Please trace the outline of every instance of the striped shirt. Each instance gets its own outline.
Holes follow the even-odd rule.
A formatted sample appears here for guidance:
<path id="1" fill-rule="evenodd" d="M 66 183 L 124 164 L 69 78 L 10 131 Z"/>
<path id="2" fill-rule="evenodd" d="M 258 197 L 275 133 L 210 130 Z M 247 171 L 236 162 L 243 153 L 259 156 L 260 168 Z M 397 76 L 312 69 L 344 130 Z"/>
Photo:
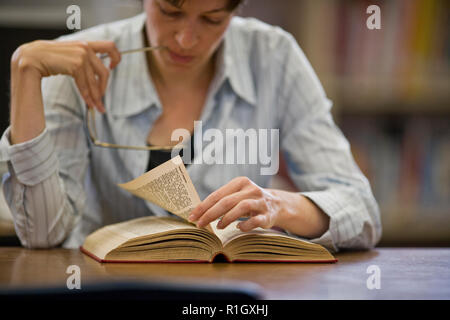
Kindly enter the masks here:
<path id="1" fill-rule="evenodd" d="M 270 26 L 255 19 L 233 17 L 217 55 L 217 67 L 201 116 L 203 130 L 214 128 L 223 132 L 227 129 L 279 129 L 279 141 L 270 141 L 283 153 L 289 174 L 301 194 L 309 198 L 330 217 L 329 229 L 319 238 L 309 240 L 323 245 L 334 252 L 342 248 L 371 248 L 378 242 L 381 232 L 379 209 L 368 182 L 353 159 L 348 142 L 334 122 L 330 111 L 332 106 L 310 64 L 292 36 L 278 27 Z M 69 248 L 78 247 L 89 233 L 105 225 L 147 215 L 166 216 L 167 212 L 153 204 L 137 198 L 116 186 L 144 174 L 149 162 L 149 152 L 100 148 L 92 145 L 87 137 L 85 124 L 86 108 L 72 77 L 60 75 L 43 79 L 42 87 L 46 122 L 46 129 L 36 139 L 10 146 L 10 127 L 5 131 L 1 139 L 0 160 L 7 161 L 9 170 L 3 177 L 5 198 L 11 210 L 18 236 L 25 247 L 42 248 L 60 245 Z M 121 62 L 111 73 L 104 101 L 107 111 L 104 115 L 96 114 L 96 127 L 99 140 L 124 145 L 145 145 L 147 136 L 157 118 L 161 115 L 162 107 L 148 70 L 145 53 L 123 55 Z M 261 174 L 262 164 L 209 164 L 205 163 L 189 164 L 188 171 L 201 199 L 238 176 L 246 176 L 261 187 L 269 186 L 271 176 Z M 103 25 L 58 38 L 62 40 L 112 40 L 120 50 L 144 47 L 143 30 L 146 17 L 144 13 L 132 18 Z M 227 154 L 237 150 L 227 150 Z"/>

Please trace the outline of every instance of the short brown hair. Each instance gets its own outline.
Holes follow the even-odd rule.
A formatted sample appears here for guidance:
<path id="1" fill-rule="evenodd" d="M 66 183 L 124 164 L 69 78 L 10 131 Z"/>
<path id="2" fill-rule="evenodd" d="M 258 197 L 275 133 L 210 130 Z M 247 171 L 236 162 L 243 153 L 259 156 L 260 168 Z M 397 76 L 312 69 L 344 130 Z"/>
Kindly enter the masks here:
<path id="1" fill-rule="evenodd" d="M 228 4 L 227 9 L 230 11 L 232 11 L 236 9 L 244 0 L 228 0 Z M 186 0 L 165 0 L 176 7 L 181 8 Z"/>

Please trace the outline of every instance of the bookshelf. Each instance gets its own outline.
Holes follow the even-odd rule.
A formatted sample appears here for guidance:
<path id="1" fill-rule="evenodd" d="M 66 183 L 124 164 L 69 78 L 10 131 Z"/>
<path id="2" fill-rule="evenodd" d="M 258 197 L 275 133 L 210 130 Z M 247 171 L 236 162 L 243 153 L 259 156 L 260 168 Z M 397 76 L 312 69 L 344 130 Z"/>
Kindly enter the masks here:
<path id="1" fill-rule="evenodd" d="M 383 228 L 382 245 L 412 244 L 448 245 L 450 241 L 450 75 L 449 26 L 445 16 L 449 11 L 449 2 L 444 0 L 398 0 L 394 1 L 370 1 L 381 8 L 382 30 L 369 30 L 365 25 L 367 1 L 302 1 L 299 11 L 308 16 L 306 23 L 314 23 L 320 37 L 312 35 L 305 26 L 300 26 L 299 42 L 316 68 L 327 92 L 335 104 L 334 114 L 338 124 L 351 143 L 355 159 L 370 182 L 381 209 Z M 326 21 L 319 18 L 325 11 Z"/>
<path id="2" fill-rule="evenodd" d="M 261 2 L 249 1 L 243 11 L 243 16 L 253 16 L 269 23 L 278 25 L 294 35 L 319 77 L 327 94 L 334 104 L 333 113 L 336 122 L 350 142 L 355 159 L 370 183 L 381 210 L 383 229 L 382 245 L 450 245 L 450 27 L 448 17 L 450 2 L 446 0 L 393 0 L 389 1 L 369 0 L 309 0 L 278 2 L 268 0 Z M 373 3 L 381 8 L 381 30 L 369 30 L 366 26 L 367 15 L 366 8 Z"/>
<path id="3" fill-rule="evenodd" d="M 450 244 L 450 40 L 448 15 L 450 4 L 449 0 L 298 0 L 248 0 L 240 15 L 255 17 L 272 24 L 279 25 L 294 35 L 317 73 L 334 105 L 333 112 L 337 123 L 350 142 L 355 159 L 371 183 L 382 212 L 383 234 L 382 244 Z M 9 58 L 18 44 L 38 38 L 52 38 L 65 32 L 64 10 L 68 1 L 49 11 L 54 4 L 47 1 L 40 3 L 41 10 L 23 7 L 24 0 L 13 6 L 18 1 L 7 0 L 0 11 L 3 23 L 0 32 L 5 37 L 4 50 L 0 52 L 1 70 L 5 76 L 0 83 L 2 105 L 8 106 Z M 104 12 L 104 22 L 118 19 L 118 13 L 136 13 L 140 4 L 133 0 L 128 10 L 104 11 L 105 5 L 98 5 L 99 10 L 92 9 L 87 1 L 81 1 L 84 27 L 99 22 L 95 12 Z M 367 30 L 366 25 L 366 8 L 374 3 L 381 8 L 381 30 Z M 6 128 L 9 116 L 7 107 L 0 114 L 0 129 Z M 55 21 L 39 15 L 39 13 L 55 12 Z M 45 22 L 43 30 L 36 29 Z M 16 34 L 13 38 L 5 35 Z"/>
<path id="4" fill-rule="evenodd" d="M 360 88 L 359 84 L 361 79 L 355 77 L 351 77 L 331 75 L 321 77 L 321 81 L 327 93 L 333 100 L 336 115 L 370 115 L 374 116 L 390 114 L 391 115 L 443 115 L 450 116 L 450 82 L 449 84 L 450 76 L 437 76 L 427 82 L 427 86 L 420 95 L 400 96 L 389 93 L 399 91 L 396 87 L 399 84 L 391 79 L 373 79 L 369 78 L 364 81 L 367 87 L 376 89 L 370 89 Z M 390 85 L 388 90 L 377 88 L 377 84 L 384 81 Z"/>

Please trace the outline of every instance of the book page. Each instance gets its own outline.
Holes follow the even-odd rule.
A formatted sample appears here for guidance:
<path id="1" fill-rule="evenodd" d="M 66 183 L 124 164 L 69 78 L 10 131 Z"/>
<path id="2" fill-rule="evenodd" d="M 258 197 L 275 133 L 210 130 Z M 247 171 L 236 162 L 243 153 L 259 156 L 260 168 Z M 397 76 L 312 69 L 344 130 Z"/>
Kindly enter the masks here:
<path id="1" fill-rule="evenodd" d="M 192 209 L 201 202 L 182 161 L 181 157 L 177 156 L 150 171 L 131 181 L 123 184 L 119 184 L 120 187 L 139 197 L 151 202 L 180 217 L 187 220 L 189 214 Z"/>
<path id="2" fill-rule="evenodd" d="M 195 227 L 181 221 L 177 221 L 172 218 L 154 217 L 145 217 L 106 226 L 89 235 L 85 240 L 83 245 L 84 249 L 96 254 L 98 257 L 103 259 L 110 251 L 130 240 L 135 238 L 158 233 L 162 233 L 178 229 L 185 229 L 191 227 L 195 230 Z"/>
<path id="3" fill-rule="evenodd" d="M 107 226 L 109 230 L 118 234 L 127 235 L 127 238 L 130 239 L 155 234 L 164 233 L 175 230 L 184 229 L 197 229 L 195 226 L 189 223 L 189 224 L 172 217 L 162 217 L 150 216 L 135 219 Z"/>
<path id="4" fill-rule="evenodd" d="M 216 250 L 221 247 L 220 240 L 214 235 L 206 231 L 200 232 L 200 229 L 191 224 L 172 217 L 164 217 L 148 216 L 110 225 L 99 229 L 88 236 L 83 243 L 83 249 L 100 259 L 112 258 L 120 256 L 123 258 L 127 251 L 131 250 L 133 254 L 129 254 L 127 260 L 138 260 L 136 254 L 140 251 L 147 251 L 149 247 L 151 252 L 147 252 L 145 256 L 149 257 L 160 247 L 167 249 L 174 244 L 174 240 L 178 241 L 176 247 L 169 250 L 170 252 L 162 252 L 158 255 L 166 255 L 165 260 L 169 258 L 174 259 L 178 258 L 172 255 L 175 249 L 186 254 L 196 251 L 208 251 L 209 255 L 205 259 L 202 255 L 202 259 L 209 260 L 211 255 L 211 249 Z M 194 251 L 188 249 L 191 247 L 196 247 Z M 187 241 L 186 234 L 190 234 Z M 200 259 L 197 255 L 194 259 Z"/>
<path id="5" fill-rule="evenodd" d="M 285 234 L 285 233 L 277 230 L 269 229 L 264 229 L 259 227 L 249 231 L 245 232 L 241 231 L 237 226 L 240 221 L 235 221 L 231 223 L 224 229 L 217 229 L 216 226 L 219 220 L 217 220 L 211 224 L 215 234 L 222 242 L 224 247 L 232 241 L 242 237 L 255 236 L 259 237 L 253 239 L 259 239 L 259 243 L 275 243 L 281 241 L 283 242 L 288 241 L 293 241 L 296 243 L 300 243 L 306 246 L 312 247 L 317 245 L 311 242 L 306 239 Z"/>
<path id="6" fill-rule="evenodd" d="M 201 201 L 188 174 L 180 156 L 177 156 L 133 180 L 123 184 L 118 184 L 118 186 L 141 198 L 145 199 L 182 218 L 187 221 L 190 213 Z M 207 230 L 212 231 L 208 225 Z"/>
<path id="7" fill-rule="evenodd" d="M 270 229 L 257 228 L 247 232 L 244 232 L 237 228 L 237 224 L 241 221 L 235 221 L 231 223 L 224 229 L 217 229 L 217 224 L 220 219 L 219 219 L 211 223 L 213 231 L 222 242 L 225 247 L 229 242 L 242 236 L 251 235 L 249 234 L 264 236 L 275 236 L 287 238 L 294 238 L 289 236 L 282 232 Z M 266 240 L 270 242 L 270 239 Z"/>
<path id="8" fill-rule="evenodd" d="M 226 254 L 233 260 L 292 261 L 335 261 L 335 259 L 327 249 L 318 244 L 313 243 L 305 239 L 288 235 L 281 231 L 270 229 L 256 228 L 248 232 L 244 232 L 237 228 L 238 221 L 234 221 L 224 229 L 217 229 L 217 223 L 211 224 L 216 235 L 221 240 Z"/>

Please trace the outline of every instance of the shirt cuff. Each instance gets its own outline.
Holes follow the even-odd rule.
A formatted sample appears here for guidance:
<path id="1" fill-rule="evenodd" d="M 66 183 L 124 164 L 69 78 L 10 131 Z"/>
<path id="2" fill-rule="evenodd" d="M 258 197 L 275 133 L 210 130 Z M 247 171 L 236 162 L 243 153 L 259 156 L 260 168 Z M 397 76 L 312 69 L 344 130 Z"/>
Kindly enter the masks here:
<path id="1" fill-rule="evenodd" d="M 10 126 L 5 131 L 0 141 L 0 161 L 10 161 L 9 169 L 11 167 L 13 172 L 9 172 L 15 175 L 19 182 L 25 185 L 33 186 L 43 181 L 52 175 L 57 168 L 58 159 L 54 150 L 54 146 L 46 127 L 42 133 L 32 139 L 22 143 L 11 145 L 10 140 Z"/>
<path id="2" fill-rule="evenodd" d="M 334 252 L 338 251 L 336 236 L 333 232 L 336 228 L 336 218 L 334 217 L 334 213 L 339 211 L 338 202 L 334 199 L 334 195 L 327 191 L 313 191 L 311 192 L 300 192 L 300 194 L 306 197 L 315 203 L 323 212 L 329 216 L 330 220 L 329 225 L 329 229 L 321 236 L 317 238 L 313 239 L 309 239 L 308 241 L 322 245 Z"/>

